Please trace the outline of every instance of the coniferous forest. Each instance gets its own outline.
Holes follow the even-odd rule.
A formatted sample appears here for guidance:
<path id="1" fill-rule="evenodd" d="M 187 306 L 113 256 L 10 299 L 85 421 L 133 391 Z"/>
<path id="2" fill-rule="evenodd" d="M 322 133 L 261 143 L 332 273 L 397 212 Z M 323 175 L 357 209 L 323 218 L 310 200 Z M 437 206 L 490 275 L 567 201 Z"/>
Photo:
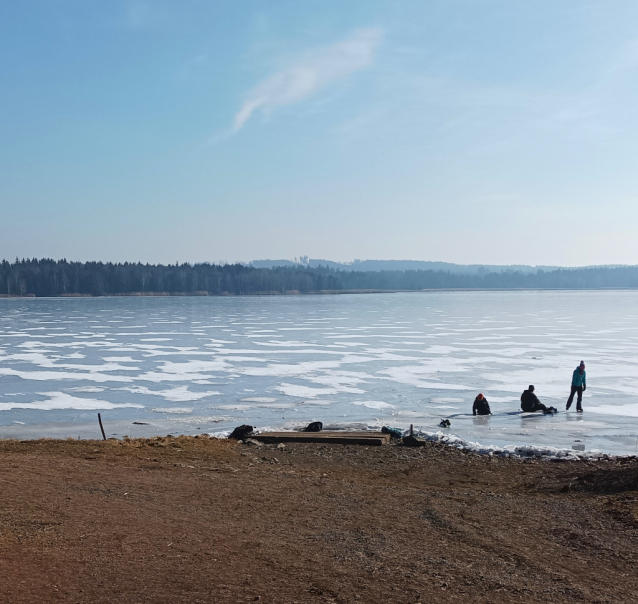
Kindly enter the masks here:
<path id="1" fill-rule="evenodd" d="M 92 296 L 148 294 L 230 295 L 305 293 L 378 290 L 471 289 L 577 289 L 638 288 L 638 267 L 608 267 L 565 269 L 527 273 L 513 271 L 482 274 L 463 274 L 431 270 L 381 271 L 344 271 L 326 267 L 295 266 L 291 267 L 256 268 L 239 264 L 218 265 L 205 263 L 197 264 L 154 265 L 135 263 L 72 262 L 46 259 L 17 260 L 12 263 L 4 260 L 0 266 L 0 295 L 42 297 L 84 295 Z"/>

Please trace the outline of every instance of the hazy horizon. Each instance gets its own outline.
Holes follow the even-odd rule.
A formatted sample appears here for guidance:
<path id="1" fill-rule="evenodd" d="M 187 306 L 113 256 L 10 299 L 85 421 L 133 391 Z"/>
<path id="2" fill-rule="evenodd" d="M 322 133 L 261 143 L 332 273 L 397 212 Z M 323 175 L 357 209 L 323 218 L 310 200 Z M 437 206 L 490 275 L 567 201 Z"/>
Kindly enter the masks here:
<path id="1" fill-rule="evenodd" d="M 169 0 L 118 0 L 108 3 L 34 1 L 0 6 L 0 130 L 3 142 L 0 152 L 0 257 L 40 257 L 164 263 L 293 258 L 301 253 L 334 261 L 355 258 L 405 258 L 461 264 L 579 266 L 638 263 L 638 148 L 638 4 L 629 0 L 514 3 L 502 0 L 328 2 L 186 3 Z"/>

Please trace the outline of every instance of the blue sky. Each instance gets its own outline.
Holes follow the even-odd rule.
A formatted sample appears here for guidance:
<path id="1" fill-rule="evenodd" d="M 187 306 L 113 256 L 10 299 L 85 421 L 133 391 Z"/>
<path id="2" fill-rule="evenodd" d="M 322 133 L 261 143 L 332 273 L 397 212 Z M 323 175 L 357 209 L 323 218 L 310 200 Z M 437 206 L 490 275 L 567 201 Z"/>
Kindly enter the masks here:
<path id="1" fill-rule="evenodd" d="M 162 262 L 229 261 L 300 256 L 341 260 L 360 258 L 442 260 L 463 263 L 585 265 L 611 263 L 638 264 L 638 3 L 633 0 L 491 0 L 245 1 L 163 0 L 151 1 L 26 0 L 0 3 L 0 257 L 42 257 Z"/>

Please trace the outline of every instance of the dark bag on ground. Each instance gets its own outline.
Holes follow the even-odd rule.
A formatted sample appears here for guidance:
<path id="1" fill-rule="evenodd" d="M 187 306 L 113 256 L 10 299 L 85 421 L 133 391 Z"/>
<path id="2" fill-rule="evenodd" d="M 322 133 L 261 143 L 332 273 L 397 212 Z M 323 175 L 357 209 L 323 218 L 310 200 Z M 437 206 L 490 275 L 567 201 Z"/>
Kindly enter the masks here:
<path id="1" fill-rule="evenodd" d="M 323 426 L 322 422 L 318 421 L 310 423 L 308 426 L 305 427 L 303 431 L 306 432 L 321 432 L 323 428 Z"/>
<path id="2" fill-rule="evenodd" d="M 384 426 L 380 429 L 383 434 L 390 434 L 391 438 L 402 438 L 403 434 L 404 433 L 400 430 L 401 429 Z"/>
<path id="3" fill-rule="evenodd" d="M 242 425 L 235 428 L 228 438 L 238 440 L 243 440 L 247 437 L 253 433 L 253 427 L 249 425 Z"/>

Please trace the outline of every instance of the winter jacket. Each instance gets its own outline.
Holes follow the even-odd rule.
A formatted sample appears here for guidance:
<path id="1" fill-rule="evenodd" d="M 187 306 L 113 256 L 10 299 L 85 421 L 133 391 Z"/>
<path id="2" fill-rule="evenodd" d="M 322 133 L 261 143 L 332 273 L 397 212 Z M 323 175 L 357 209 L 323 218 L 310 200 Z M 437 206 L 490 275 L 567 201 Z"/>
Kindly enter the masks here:
<path id="1" fill-rule="evenodd" d="M 490 415 L 491 413 L 490 407 L 488 402 L 486 398 L 479 400 L 477 396 L 474 402 L 473 407 L 473 415 Z"/>
<path id="2" fill-rule="evenodd" d="M 521 407 L 524 412 L 535 412 L 541 410 L 545 410 L 546 406 L 541 403 L 538 398 L 533 392 L 529 390 L 525 390 L 521 396 Z"/>
<path id="3" fill-rule="evenodd" d="M 572 386 L 587 388 L 586 387 L 586 372 L 584 369 L 581 374 L 579 367 L 578 367 L 573 371 Z"/>

